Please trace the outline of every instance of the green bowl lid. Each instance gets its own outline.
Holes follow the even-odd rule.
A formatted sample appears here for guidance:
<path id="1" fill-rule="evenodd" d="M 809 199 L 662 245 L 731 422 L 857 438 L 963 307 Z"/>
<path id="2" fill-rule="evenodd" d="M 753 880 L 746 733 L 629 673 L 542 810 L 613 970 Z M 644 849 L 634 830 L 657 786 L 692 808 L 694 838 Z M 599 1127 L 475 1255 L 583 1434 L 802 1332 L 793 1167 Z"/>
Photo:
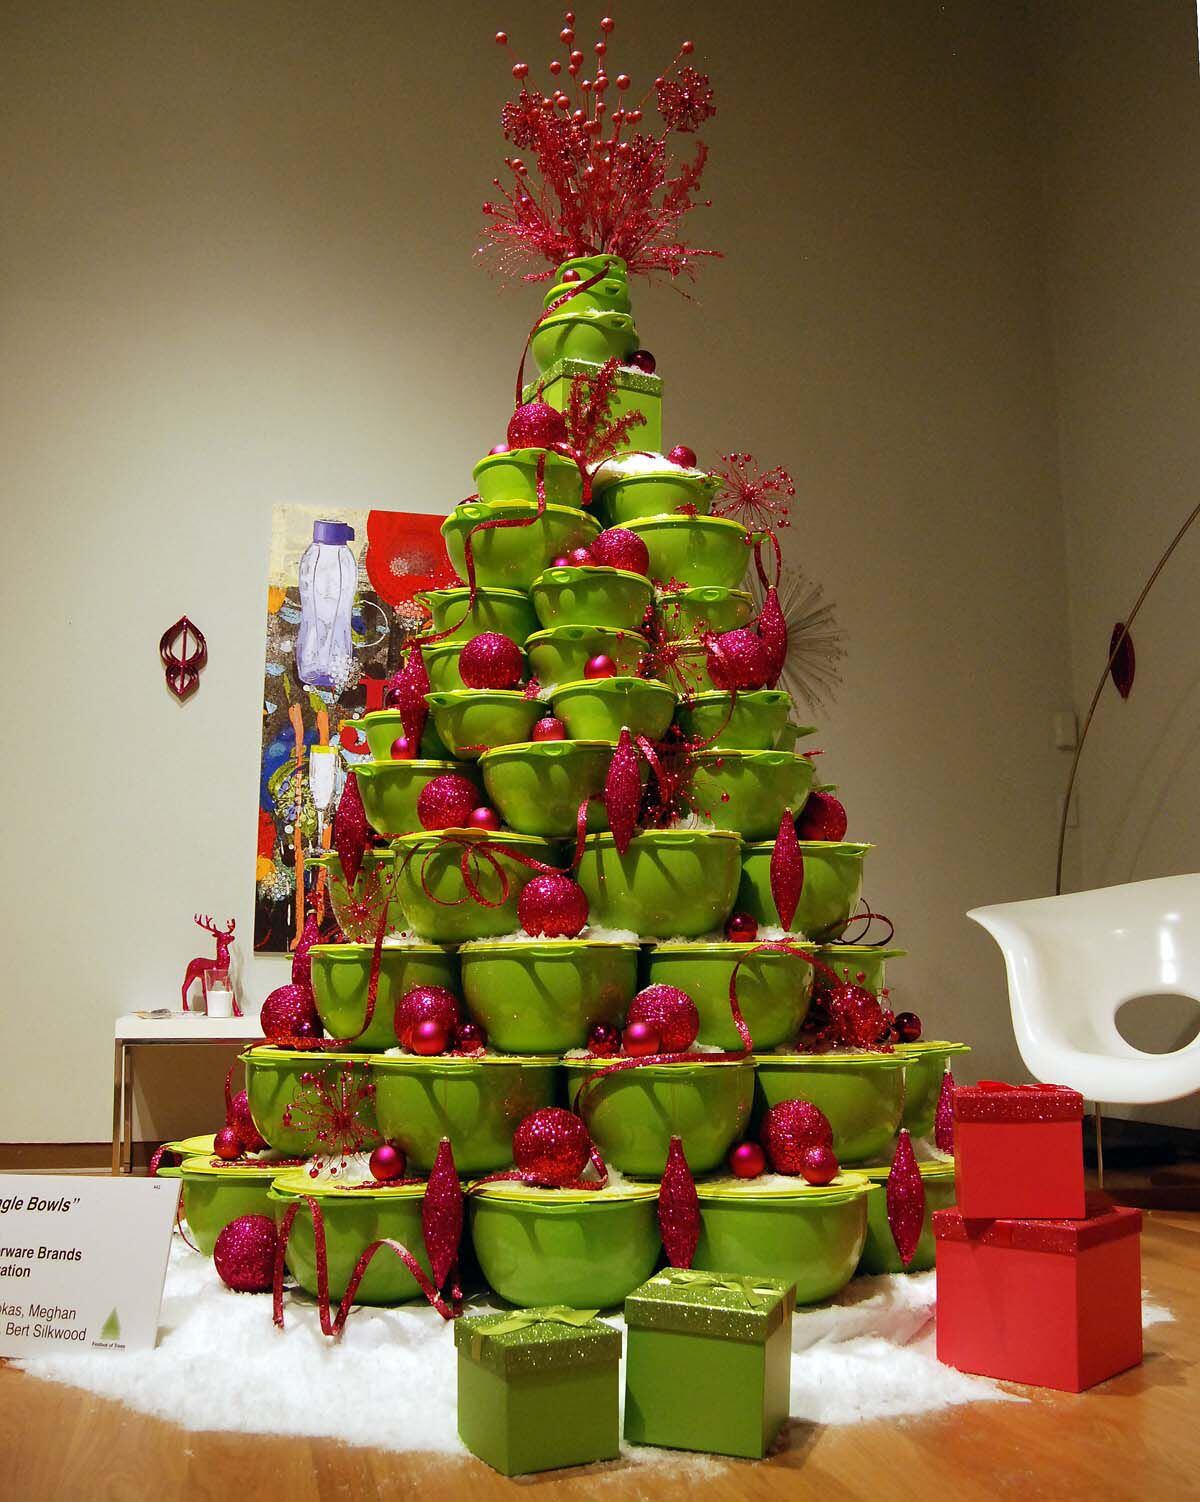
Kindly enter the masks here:
<path id="1" fill-rule="evenodd" d="M 692 586 L 678 590 L 662 592 L 658 597 L 659 602 L 689 599 L 698 596 L 705 600 L 714 602 L 732 598 L 738 598 L 753 602 L 753 597 L 749 592 L 716 585 L 705 585 L 701 586 Z"/>
<path id="2" fill-rule="evenodd" d="M 478 757 L 480 763 L 492 763 L 508 758 L 526 758 L 532 754 L 536 759 L 568 758 L 577 750 L 605 749 L 611 751 L 616 742 L 601 740 L 565 740 L 534 742 L 519 742 L 491 748 Z"/>
<path id="3" fill-rule="evenodd" d="M 845 959 L 850 961 L 869 958 L 889 959 L 907 956 L 908 951 L 902 948 L 849 944 L 830 943 L 817 946 L 818 955 L 822 958 L 833 960 Z"/>
<path id="4" fill-rule="evenodd" d="M 814 855 L 839 853 L 864 855 L 875 846 L 870 843 L 839 841 L 813 841 L 799 840 L 798 845 L 802 855 Z M 746 852 L 768 852 L 774 849 L 775 840 L 771 840 L 747 843 Z"/>
<path id="5" fill-rule="evenodd" d="M 643 585 L 650 584 L 647 576 L 634 572 L 609 566 L 591 565 L 585 568 L 572 565 L 552 566 L 536 577 L 530 587 L 531 592 L 536 589 L 576 584 L 582 579 L 595 577 L 628 579 Z"/>
<path id="6" fill-rule="evenodd" d="M 394 859 L 394 851 L 388 846 L 382 847 L 367 847 L 363 853 L 363 862 L 371 864 L 390 864 Z M 309 866 L 318 866 L 328 870 L 338 869 L 339 858 L 336 851 L 331 850 L 318 855 L 305 857 L 305 864 Z"/>
<path id="7" fill-rule="evenodd" d="M 424 695 L 425 701 L 431 708 L 449 708 L 464 702 L 482 705 L 501 704 L 524 700 L 528 697 L 519 689 L 502 690 L 496 689 L 473 689 L 464 687 L 460 690 L 453 690 L 433 692 Z"/>
<path id="8" fill-rule="evenodd" d="M 884 1069 L 904 1068 L 905 1058 L 894 1053 L 855 1051 L 836 1053 L 811 1054 L 799 1053 L 755 1053 L 755 1064 L 786 1068 L 807 1069 L 877 1068 Z"/>
<path id="9" fill-rule="evenodd" d="M 425 1183 L 413 1184 L 362 1183 L 356 1184 L 345 1184 L 327 1180 L 314 1181 L 305 1168 L 298 1168 L 277 1174 L 272 1181 L 272 1191 L 280 1196 L 297 1197 L 307 1196 L 322 1197 L 364 1197 L 368 1199 L 395 1197 L 406 1199 L 420 1198 L 425 1194 Z"/>
<path id="10" fill-rule="evenodd" d="M 472 500 L 459 503 L 447 516 L 439 529 L 443 533 L 459 529 L 465 521 L 474 524 L 477 520 L 531 517 L 539 513 L 537 501 L 488 501 Z M 541 511 L 577 523 L 583 520 L 598 535 L 602 528 L 595 518 L 577 507 L 548 502 Z"/>
<path id="11" fill-rule="evenodd" d="M 289 1049 L 278 1045 L 268 1043 L 249 1048 L 239 1055 L 240 1061 L 257 1064 L 306 1063 L 315 1069 L 346 1062 L 358 1065 L 364 1065 L 377 1055 L 346 1050 L 326 1050 L 322 1049 L 306 1050 Z"/>
<path id="12" fill-rule="evenodd" d="M 687 489 L 705 491 L 714 494 L 721 488 L 722 480 L 717 476 L 665 462 L 660 470 L 639 470 L 627 473 L 609 471 L 603 478 L 601 489 L 605 491 L 634 486 L 647 482 L 660 483 L 665 480 L 678 484 Z M 665 512 L 660 515 L 671 516 L 672 512 Z"/>
<path id="13" fill-rule="evenodd" d="M 747 954 L 759 948 L 761 944 L 775 941 L 736 942 L 732 941 L 712 941 L 705 940 L 693 942 L 681 941 L 656 943 L 650 946 L 649 953 L 651 957 L 658 954 L 668 954 L 685 956 L 711 954 L 729 957 Z M 788 942 L 791 949 L 800 949 L 811 953 L 817 946 L 811 941 L 798 938 L 794 939 L 789 938 Z M 764 955 L 774 954 L 787 956 L 788 950 L 761 950 Z"/>
<path id="14" fill-rule="evenodd" d="M 693 516 L 674 512 L 654 516 L 630 519 L 622 522 L 621 527 L 635 532 L 654 529 L 684 527 L 699 527 L 735 532 L 742 535 L 750 535 L 745 527 L 730 518 L 701 514 Z"/>
<path id="15" fill-rule="evenodd" d="M 943 1160 L 934 1160 L 919 1162 L 918 1167 L 922 1179 L 937 1181 L 953 1180 L 955 1168 L 953 1158 Z M 859 1165 L 856 1171 L 860 1175 L 864 1176 L 873 1184 L 881 1184 L 885 1183 L 891 1171 L 891 1164 Z"/>
<path id="16" fill-rule="evenodd" d="M 694 760 L 706 762 L 733 762 L 737 764 L 752 762 L 762 765 L 781 766 L 808 759 L 799 753 L 787 751 L 767 749 L 736 749 L 724 750 L 711 749 L 694 753 Z"/>
<path id="17" fill-rule="evenodd" d="M 683 846 L 698 840 L 704 843 L 715 841 L 731 841 L 741 845 L 741 837 L 736 831 L 713 829 L 651 829 L 640 831 L 633 836 L 631 847 L 645 848 L 646 845 Z M 595 847 L 607 844 L 615 844 L 615 838 L 610 830 L 585 836 L 584 847 Z"/>
<path id="18" fill-rule="evenodd" d="M 791 697 L 785 690 L 761 689 L 737 693 L 738 703 L 776 705 L 790 701 Z M 732 696 L 729 691 L 713 689 L 691 694 L 688 701 L 690 705 L 702 705 L 730 700 Z M 805 733 L 815 733 L 817 727 L 795 727 Z"/>
<path id="19" fill-rule="evenodd" d="M 509 463 L 524 463 L 534 466 L 544 457 L 547 466 L 568 467 L 577 472 L 578 468 L 574 461 L 549 449 L 527 446 L 519 449 L 506 449 L 503 453 L 485 455 L 475 465 L 472 473 L 477 475 L 483 469 Z"/>
<path id="20" fill-rule="evenodd" d="M 606 940 L 579 938 L 544 938 L 521 941 L 482 938 L 462 942 L 458 946 L 459 952 L 531 956 L 535 958 L 560 957 L 582 949 L 596 949 L 640 952 L 640 943 L 636 941 Z"/>
<path id="21" fill-rule="evenodd" d="M 559 1067 L 561 1061 L 559 1055 L 486 1053 L 480 1057 L 444 1055 L 424 1056 L 402 1053 L 376 1054 L 368 1056 L 372 1067 L 385 1070 L 446 1073 L 452 1074 L 483 1068 L 516 1065 L 525 1068 Z"/>
<path id="22" fill-rule="evenodd" d="M 439 641 L 426 643 L 422 637 L 415 637 L 414 641 L 421 645 L 423 656 L 427 658 L 432 657 L 456 655 L 460 654 L 467 643 L 461 640 L 449 641 Z"/>
<path id="23" fill-rule="evenodd" d="M 678 1062 L 668 1063 L 642 1064 L 636 1072 L 640 1075 L 651 1075 L 656 1078 L 672 1078 L 681 1073 L 689 1073 L 699 1069 L 730 1068 L 737 1069 L 753 1067 L 755 1057 L 749 1056 L 730 1059 L 717 1054 L 709 1055 L 698 1053 Z M 596 1058 L 564 1058 L 560 1061 L 566 1069 L 595 1070 L 613 1064 L 621 1056 Z M 629 1071 L 614 1071 L 614 1073 L 629 1073 Z"/>
<path id="24" fill-rule="evenodd" d="M 375 945 L 371 943 L 338 942 L 312 945 L 309 953 L 335 961 L 360 961 L 373 955 Z M 418 954 L 423 955 L 447 955 L 453 952 L 450 947 L 425 941 L 411 943 L 391 944 L 383 943 L 382 953 Z"/>
<path id="25" fill-rule="evenodd" d="M 724 1176 L 696 1182 L 697 1198 L 723 1201 L 753 1199 L 764 1202 L 780 1199 L 799 1200 L 823 1204 L 847 1203 L 868 1190 L 871 1182 L 862 1171 L 842 1170 L 830 1184 L 822 1186 L 809 1185 L 798 1176 L 786 1186 L 756 1186 L 756 1180 Z"/>
<path id="26" fill-rule="evenodd" d="M 528 845 L 543 851 L 553 850 L 558 843 L 540 836 L 526 835 L 507 830 L 493 831 L 480 830 L 472 827 L 454 829 L 412 832 L 398 836 L 392 842 L 393 852 L 417 849 L 424 844 L 437 845 L 442 835 L 453 834 L 456 843 L 476 843 Z"/>
<path id="27" fill-rule="evenodd" d="M 556 685 L 549 693 L 551 704 L 558 698 L 584 691 L 618 696 L 650 689 L 656 693 L 663 692 L 675 697 L 674 690 L 660 680 L 643 678 L 627 674 L 618 674 L 608 678 L 573 680 Z"/>
<path id="28" fill-rule="evenodd" d="M 418 759 L 378 761 L 356 766 L 354 770 L 361 771 L 366 770 L 373 775 L 387 774 L 399 770 L 407 772 L 434 773 L 461 771 L 462 763 L 457 761 L 438 759 Z"/>
<path id="29" fill-rule="evenodd" d="M 627 324 L 632 330 L 633 324 L 632 315 L 604 309 L 584 309 L 577 311 L 562 311 L 543 317 L 538 323 L 534 331 L 535 335 L 544 329 L 566 324 L 585 322 L 605 322 L 615 329 Z"/>
<path id="30" fill-rule="evenodd" d="M 528 597 L 525 591 L 505 587 L 477 586 L 475 592 L 477 596 L 506 598 L 516 601 L 526 601 Z M 439 596 L 448 599 L 471 595 L 470 586 L 463 584 L 419 592 L 416 598 L 423 600 L 429 600 Z"/>
<path id="31" fill-rule="evenodd" d="M 963 1054 L 971 1051 L 971 1045 L 960 1042 L 921 1039 L 910 1043 L 902 1043 L 895 1045 L 897 1053 L 902 1052 L 907 1055 L 915 1055 L 928 1052 L 933 1052 L 951 1054 Z"/>
<path id="32" fill-rule="evenodd" d="M 627 628 L 594 625 L 567 624 L 542 629 L 531 634 L 526 640 L 526 647 L 534 643 L 551 642 L 558 640 L 582 640 L 589 637 L 614 638 L 631 638 L 645 647 L 647 639 L 639 633 Z"/>
<path id="33" fill-rule="evenodd" d="M 163 1144 L 166 1151 L 185 1157 L 200 1155 L 211 1155 L 215 1149 L 215 1134 L 200 1134 Z"/>
<path id="34" fill-rule="evenodd" d="M 660 1185 L 627 1183 L 608 1187 L 603 1190 L 590 1190 L 543 1188 L 526 1185 L 518 1181 L 497 1180 L 472 1189 L 472 1197 L 511 1201 L 553 1212 L 574 1210 L 577 1206 L 601 1207 L 617 1202 L 642 1201 L 658 1197 Z"/>
<path id="35" fill-rule="evenodd" d="M 273 1180 L 280 1172 L 278 1164 L 267 1159 L 247 1162 L 240 1161 L 228 1162 L 213 1158 L 211 1154 L 187 1157 L 180 1166 L 180 1174 L 209 1177 L 231 1177 Z"/>

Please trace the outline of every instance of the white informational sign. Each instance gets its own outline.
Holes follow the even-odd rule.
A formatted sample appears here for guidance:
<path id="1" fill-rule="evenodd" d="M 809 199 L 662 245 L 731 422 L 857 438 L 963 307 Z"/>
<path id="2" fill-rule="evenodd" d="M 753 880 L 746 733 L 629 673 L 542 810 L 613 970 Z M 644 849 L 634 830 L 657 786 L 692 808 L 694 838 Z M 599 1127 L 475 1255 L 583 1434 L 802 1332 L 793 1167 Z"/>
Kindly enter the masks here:
<path id="1" fill-rule="evenodd" d="M 173 1179 L 0 1174 L 0 1357 L 21 1357 L 56 1351 L 147 1348 L 155 1345 L 164 1282 L 180 1188 Z"/>

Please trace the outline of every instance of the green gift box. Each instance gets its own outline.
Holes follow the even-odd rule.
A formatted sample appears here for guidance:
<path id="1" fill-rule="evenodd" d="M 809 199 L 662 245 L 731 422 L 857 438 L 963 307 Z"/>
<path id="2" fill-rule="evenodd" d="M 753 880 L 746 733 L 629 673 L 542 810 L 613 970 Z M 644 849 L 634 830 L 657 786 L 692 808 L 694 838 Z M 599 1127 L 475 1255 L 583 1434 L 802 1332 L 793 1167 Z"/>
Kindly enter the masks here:
<path id="1" fill-rule="evenodd" d="M 645 373 L 630 367 L 622 367 L 617 372 L 610 415 L 615 420 L 632 411 L 640 411 L 646 419 L 643 425 L 635 426 L 618 452 L 639 451 L 658 452 L 662 445 L 662 379 L 656 375 Z M 526 386 L 521 399 L 526 402 L 541 399 L 559 411 L 565 411 L 569 401 L 572 377 L 581 374 L 595 375 L 601 364 L 580 359 L 567 358 L 558 361 L 543 372 L 539 380 Z"/>
<path id="2" fill-rule="evenodd" d="M 620 1333 L 595 1317 L 597 1311 L 555 1306 L 461 1318 L 455 1325 L 455 1344 L 458 1351 L 458 1433 L 467 1449 L 498 1471 L 509 1476 L 612 1459 L 619 1454 L 619 1383 Z"/>
<path id="3" fill-rule="evenodd" d="M 626 1298 L 625 1316 L 628 1333 L 624 1434 L 629 1442 L 754 1458 L 765 1455 L 789 1416 L 791 1323 L 795 1299 L 794 1287 L 777 1279 L 726 1275 L 719 1272 L 666 1268 Z"/>

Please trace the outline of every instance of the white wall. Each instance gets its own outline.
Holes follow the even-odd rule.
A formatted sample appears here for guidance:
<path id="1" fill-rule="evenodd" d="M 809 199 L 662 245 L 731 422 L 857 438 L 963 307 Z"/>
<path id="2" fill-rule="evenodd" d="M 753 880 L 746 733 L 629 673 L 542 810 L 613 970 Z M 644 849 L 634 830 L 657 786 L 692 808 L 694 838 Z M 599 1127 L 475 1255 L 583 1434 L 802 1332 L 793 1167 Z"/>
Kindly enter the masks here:
<path id="1" fill-rule="evenodd" d="M 7 556 L 2 671 L 11 706 L 4 886 L 6 1090 L 0 1100 L 0 1139 L 102 1139 L 107 1133 L 110 1017 L 173 999 L 200 908 L 251 926 L 265 566 L 270 508 L 277 500 L 445 509 L 470 488 L 470 465 L 502 432 L 515 362 L 537 295 L 501 296 L 471 260 L 479 206 L 502 148 L 494 122 L 508 72 L 489 38 L 499 22 L 540 62 L 556 11 L 530 3 L 435 5 L 139 3 L 11 5 L 4 54 L 6 213 L 1 411 Z M 734 445 L 794 469 L 800 495 L 788 552 L 829 586 L 850 639 L 844 690 L 820 740 L 851 807 L 852 834 L 877 840 L 867 891 L 913 951 L 893 979 L 934 1033 L 976 1042 L 972 1073 L 1018 1077 L 999 957 L 961 914 L 974 903 L 1043 893 L 1052 879 L 1054 800 L 1065 770 L 1047 727 L 1069 694 L 1060 524 L 1027 40 L 1020 8 L 927 0 L 729 6 L 705 2 L 685 11 L 720 91 L 710 184 L 715 206 L 694 229 L 729 254 L 706 272 L 693 304 L 663 290 L 638 293 L 639 324 L 667 379 L 669 437 L 711 453 Z M 145 1136 L 213 1125 L 220 1112 L 214 1070 L 189 1088 L 186 1065 L 159 1066 L 150 1084 Z M 185 609 L 207 633 L 211 659 L 197 697 L 181 708 L 163 690 L 157 637 Z M 643 80 L 675 50 L 685 8 L 660 6 L 622 20 L 613 54 Z M 279 961 L 249 965 L 247 989 L 259 998 L 281 977 Z"/>

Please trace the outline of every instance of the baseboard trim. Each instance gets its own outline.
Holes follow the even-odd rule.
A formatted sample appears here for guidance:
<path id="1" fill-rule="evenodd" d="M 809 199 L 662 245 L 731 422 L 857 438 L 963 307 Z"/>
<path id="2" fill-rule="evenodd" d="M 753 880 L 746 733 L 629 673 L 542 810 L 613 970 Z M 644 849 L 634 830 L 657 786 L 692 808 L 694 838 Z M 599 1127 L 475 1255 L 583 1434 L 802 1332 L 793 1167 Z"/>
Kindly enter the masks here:
<path id="1" fill-rule="evenodd" d="M 0 1143 L 0 1172 L 93 1172 L 112 1169 L 112 1142 L 105 1142 L 43 1143 Z M 132 1147 L 132 1163 L 135 1168 L 146 1168 L 158 1142 L 135 1142 Z"/>

